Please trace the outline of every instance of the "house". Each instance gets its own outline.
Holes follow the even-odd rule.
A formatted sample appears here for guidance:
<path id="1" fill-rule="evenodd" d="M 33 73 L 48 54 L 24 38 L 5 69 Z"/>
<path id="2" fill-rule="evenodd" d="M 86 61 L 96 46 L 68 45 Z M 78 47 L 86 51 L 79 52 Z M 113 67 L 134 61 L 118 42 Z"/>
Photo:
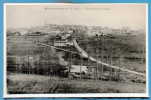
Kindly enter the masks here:
<path id="1" fill-rule="evenodd" d="M 70 72 L 73 73 L 88 73 L 88 67 L 87 66 L 75 65 L 71 65 L 71 67 Z"/>

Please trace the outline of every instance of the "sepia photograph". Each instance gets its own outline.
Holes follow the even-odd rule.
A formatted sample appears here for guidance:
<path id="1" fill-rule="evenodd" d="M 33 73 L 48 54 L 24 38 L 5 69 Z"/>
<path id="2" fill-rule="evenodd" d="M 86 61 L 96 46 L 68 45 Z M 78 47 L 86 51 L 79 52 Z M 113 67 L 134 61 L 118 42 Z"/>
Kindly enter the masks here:
<path id="1" fill-rule="evenodd" d="M 71 97 L 148 97 L 148 48 L 147 44 L 148 32 L 148 22 L 147 24 L 148 13 L 147 9 L 148 5 L 144 3 L 99 3 L 89 4 L 47 3 L 6 3 L 4 6 L 4 79 L 4 97 Z"/>

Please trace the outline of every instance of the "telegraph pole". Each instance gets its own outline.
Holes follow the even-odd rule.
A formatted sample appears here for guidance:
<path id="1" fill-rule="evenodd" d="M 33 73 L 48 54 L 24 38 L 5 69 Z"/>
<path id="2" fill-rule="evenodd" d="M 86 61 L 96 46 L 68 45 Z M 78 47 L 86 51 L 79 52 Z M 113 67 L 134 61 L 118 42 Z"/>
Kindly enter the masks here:
<path id="1" fill-rule="evenodd" d="M 99 68 L 98 61 L 98 52 L 99 54 L 98 50 L 99 38 L 97 33 L 96 36 L 96 40 L 97 44 L 96 45 L 96 55 L 97 59 L 96 66 L 96 79 L 97 81 L 99 77 L 98 76 L 98 66 Z"/>
<path id="2" fill-rule="evenodd" d="M 81 65 L 80 63 L 80 79 L 82 79 L 82 66 L 83 60 L 81 56 L 80 59 L 81 57 L 80 61 Z"/>
<path id="3" fill-rule="evenodd" d="M 103 50 L 104 52 L 104 35 L 105 34 L 101 33 L 100 42 L 101 40 L 101 60 L 104 61 Z M 104 71 L 103 65 L 101 65 L 101 75 L 103 75 Z M 102 81 L 102 78 L 101 79 Z"/>
<path id="4" fill-rule="evenodd" d="M 113 47 L 111 46 L 110 59 L 110 63 L 112 66 L 112 54 L 113 52 L 112 51 Z M 112 73 L 113 69 L 111 67 L 110 78 L 111 82 L 112 81 L 113 75 L 112 76 L 113 72 Z"/>

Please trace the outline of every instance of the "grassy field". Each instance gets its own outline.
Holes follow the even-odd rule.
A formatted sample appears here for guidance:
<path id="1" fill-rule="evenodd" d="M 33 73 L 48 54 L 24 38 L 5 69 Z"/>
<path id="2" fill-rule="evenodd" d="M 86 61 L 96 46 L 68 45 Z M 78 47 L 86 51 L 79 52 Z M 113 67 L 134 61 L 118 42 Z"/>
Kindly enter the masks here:
<path id="1" fill-rule="evenodd" d="M 104 81 L 98 80 L 79 80 L 81 79 L 74 80 L 70 80 L 66 78 L 62 78 L 49 76 L 33 75 L 21 74 L 14 74 L 12 73 L 8 75 L 7 83 L 8 89 L 8 93 L 12 94 L 19 93 L 23 93 L 27 94 L 34 93 L 144 93 L 146 88 L 145 89 L 145 84 L 141 83 L 125 82 Z"/>

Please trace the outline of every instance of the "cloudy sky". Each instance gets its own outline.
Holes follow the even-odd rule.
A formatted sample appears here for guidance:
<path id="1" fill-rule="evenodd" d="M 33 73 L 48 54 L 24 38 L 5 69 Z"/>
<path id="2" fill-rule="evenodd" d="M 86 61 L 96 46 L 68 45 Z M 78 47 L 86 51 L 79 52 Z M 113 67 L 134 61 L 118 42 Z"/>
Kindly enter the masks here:
<path id="1" fill-rule="evenodd" d="M 99 4 L 101 5 L 95 4 L 81 4 L 83 5 L 77 4 L 44 4 L 42 5 L 36 4 L 22 5 L 16 4 L 18 5 L 7 5 L 6 8 L 6 24 L 7 28 L 28 28 L 36 26 L 39 26 L 47 24 L 65 24 L 88 25 L 105 26 L 113 28 L 129 27 L 133 29 L 145 29 L 146 25 L 146 4 Z"/>

